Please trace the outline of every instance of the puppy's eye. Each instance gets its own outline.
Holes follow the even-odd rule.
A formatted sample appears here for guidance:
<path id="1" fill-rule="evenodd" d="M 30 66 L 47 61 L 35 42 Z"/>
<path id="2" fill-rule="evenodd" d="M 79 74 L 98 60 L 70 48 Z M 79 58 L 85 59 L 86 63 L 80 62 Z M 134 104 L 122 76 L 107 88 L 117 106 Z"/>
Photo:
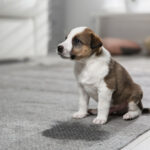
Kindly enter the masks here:
<path id="1" fill-rule="evenodd" d="M 75 45 L 82 44 L 82 43 L 78 38 L 74 38 L 73 41 L 74 46 Z"/>

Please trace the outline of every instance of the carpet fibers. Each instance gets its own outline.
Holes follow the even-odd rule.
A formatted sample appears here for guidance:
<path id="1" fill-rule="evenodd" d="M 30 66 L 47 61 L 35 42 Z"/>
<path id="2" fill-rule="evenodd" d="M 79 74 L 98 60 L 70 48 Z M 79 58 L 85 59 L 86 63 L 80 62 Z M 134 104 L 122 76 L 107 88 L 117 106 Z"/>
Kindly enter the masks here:
<path id="1" fill-rule="evenodd" d="M 63 60 L 61 63 L 38 63 L 4 64 L 0 66 L 0 150 L 100 150 L 116 150 L 120 149 L 144 132 L 150 129 L 150 115 L 144 115 L 132 121 L 124 121 L 121 116 L 110 116 L 107 124 L 103 125 L 95 125 L 91 123 L 95 116 L 89 116 L 83 119 L 77 120 L 72 119 L 71 116 L 77 109 L 78 103 L 78 96 L 77 87 L 73 73 L 73 64 Z M 136 82 L 142 86 L 144 93 L 143 103 L 145 107 L 150 107 L 150 98 L 149 94 L 150 80 L 150 60 L 147 58 L 117 58 L 127 69 L 131 74 Z M 89 107 L 96 107 L 96 103 L 92 100 Z"/>

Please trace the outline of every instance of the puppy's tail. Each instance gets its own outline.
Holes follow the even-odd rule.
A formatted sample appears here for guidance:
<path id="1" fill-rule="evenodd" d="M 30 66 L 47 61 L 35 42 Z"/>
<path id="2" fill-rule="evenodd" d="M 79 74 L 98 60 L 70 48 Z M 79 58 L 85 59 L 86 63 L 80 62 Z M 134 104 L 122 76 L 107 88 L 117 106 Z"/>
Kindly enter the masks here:
<path id="1" fill-rule="evenodd" d="M 150 108 L 143 108 L 142 111 L 143 114 L 146 114 L 150 113 Z"/>

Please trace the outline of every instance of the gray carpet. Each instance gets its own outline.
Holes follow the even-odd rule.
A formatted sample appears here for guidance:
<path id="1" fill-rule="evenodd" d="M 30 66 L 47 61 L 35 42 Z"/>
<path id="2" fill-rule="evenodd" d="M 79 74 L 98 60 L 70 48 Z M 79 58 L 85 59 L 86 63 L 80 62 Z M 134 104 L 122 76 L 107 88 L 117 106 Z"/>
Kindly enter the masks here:
<path id="1" fill-rule="evenodd" d="M 74 78 L 72 64 L 68 61 L 62 61 L 58 63 L 52 63 L 48 59 L 45 61 L 34 63 L 9 64 L 0 66 L 0 150 L 100 150 L 117 150 L 124 146 L 141 134 L 150 129 L 150 115 L 144 115 L 132 121 L 124 121 L 121 116 L 109 116 L 109 122 L 105 125 L 93 125 L 92 122 L 95 116 L 90 116 L 84 119 L 78 120 L 71 119 L 71 114 L 77 110 L 78 99 L 77 88 Z M 150 107 L 150 98 L 149 94 L 150 80 L 150 58 L 135 58 L 131 57 L 129 58 L 117 58 L 129 71 L 137 82 L 142 85 L 144 92 L 144 106 Z M 96 107 L 95 103 L 91 101 L 90 107 Z"/>

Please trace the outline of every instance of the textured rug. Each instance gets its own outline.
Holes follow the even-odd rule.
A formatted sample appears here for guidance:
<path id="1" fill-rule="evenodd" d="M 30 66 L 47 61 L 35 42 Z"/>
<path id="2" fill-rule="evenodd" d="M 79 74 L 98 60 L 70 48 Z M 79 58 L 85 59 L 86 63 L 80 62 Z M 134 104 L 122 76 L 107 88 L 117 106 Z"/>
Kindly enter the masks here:
<path id="1" fill-rule="evenodd" d="M 73 73 L 73 64 L 67 61 L 63 61 L 60 63 L 47 63 L 44 62 L 36 63 L 9 64 L 0 66 L 0 150 L 100 150 L 115 150 L 120 149 L 140 135 L 150 129 L 150 115 L 144 115 L 132 121 L 124 121 L 121 116 L 109 116 L 109 122 L 105 125 L 95 125 L 91 123 L 95 116 L 90 116 L 80 120 L 75 120 L 70 117 L 77 110 L 78 100 L 77 88 Z M 144 92 L 143 102 L 145 107 L 150 107 L 150 98 L 149 94 L 150 80 L 150 60 L 147 58 L 137 58 L 132 57 L 128 58 L 117 58 L 128 70 L 132 75 L 135 81 L 142 85 Z M 96 107 L 96 104 L 92 101 L 89 107 Z"/>

